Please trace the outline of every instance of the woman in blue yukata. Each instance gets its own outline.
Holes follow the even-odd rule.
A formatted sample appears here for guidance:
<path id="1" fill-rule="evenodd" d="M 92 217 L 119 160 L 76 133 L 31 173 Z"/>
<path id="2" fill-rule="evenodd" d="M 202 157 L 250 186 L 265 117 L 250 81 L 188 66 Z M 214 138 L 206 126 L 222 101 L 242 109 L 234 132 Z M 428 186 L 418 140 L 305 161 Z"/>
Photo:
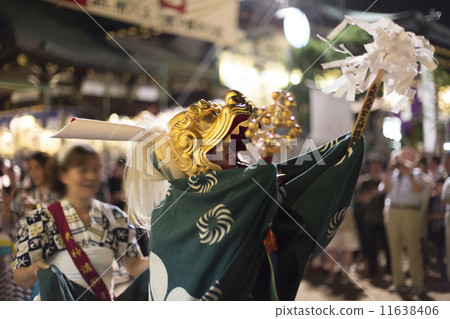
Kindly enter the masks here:
<path id="1" fill-rule="evenodd" d="M 54 204 L 32 211 L 27 215 L 25 224 L 20 230 L 17 237 L 17 254 L 13 264 L 15 281 L 24 288 L 32 287 L 38 279 L 38 270 L 53 268 L 62 272 L 75 289 L 89 289 L 99 300 L 111 300 L 113 289 L 112 275 L 113 271 L 112 266 L 114 260 L 118 259 L 132 276 L 139 276 L 149 265 L 148 258 L 143 258 L 137 242 L 135 229 L 130 225 L 124 212 L 115 206 L 94 199 L 100 185 L 103 167 L 100 154 L 89 145 L 75 145 L 56 155 L 52 162 L 51 188 L 59 193 L 62 199 Z"/>

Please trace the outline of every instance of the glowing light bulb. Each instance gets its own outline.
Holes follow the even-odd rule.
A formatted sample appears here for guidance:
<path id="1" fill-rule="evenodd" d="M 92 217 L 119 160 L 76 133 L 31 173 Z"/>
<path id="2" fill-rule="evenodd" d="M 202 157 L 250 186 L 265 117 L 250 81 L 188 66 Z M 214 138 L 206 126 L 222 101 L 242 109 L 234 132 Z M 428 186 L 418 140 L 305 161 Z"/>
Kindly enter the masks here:
<path id="1" fill-rule="evenodd" d="M 288 8 L 283 10 L 282 15 L 284 16 L 283 27 L 286 38 L 291 45 L 296 48 L 301 48 L 307 45 L 309 41 L 310 37 L 310 26 L 309 21 L 306 15 L 302 11 L 297 8 Z"/>

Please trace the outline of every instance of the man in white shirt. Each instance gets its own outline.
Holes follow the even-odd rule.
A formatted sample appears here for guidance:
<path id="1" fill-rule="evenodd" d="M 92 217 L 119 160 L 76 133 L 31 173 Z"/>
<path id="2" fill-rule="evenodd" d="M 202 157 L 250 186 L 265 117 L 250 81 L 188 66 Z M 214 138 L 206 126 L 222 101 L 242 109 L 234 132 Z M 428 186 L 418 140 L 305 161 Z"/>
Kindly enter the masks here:
<path id="1" fill-rule="evenodd" d="M 414 150 L 407 148 L 403 148 L 400 152 L 396 152 L 388 166 L 382 188 L 386 194 L 385 225 L 390 249 L 393 284 L 389 291 L 405 292 L 405 277 L 402 268 L 402 263 L 403 247 L 406 246 L 409 257 L 409 265 L 413 287 L 413 294 L 419 295 L 424 293 L 423 266 L 420 239 L 423 219 L 420 212 L 422 198 L 421 194 L 425 189 L 425 181 L 422 179 L 420 170 L 412 169 L 416 163 Z"/>

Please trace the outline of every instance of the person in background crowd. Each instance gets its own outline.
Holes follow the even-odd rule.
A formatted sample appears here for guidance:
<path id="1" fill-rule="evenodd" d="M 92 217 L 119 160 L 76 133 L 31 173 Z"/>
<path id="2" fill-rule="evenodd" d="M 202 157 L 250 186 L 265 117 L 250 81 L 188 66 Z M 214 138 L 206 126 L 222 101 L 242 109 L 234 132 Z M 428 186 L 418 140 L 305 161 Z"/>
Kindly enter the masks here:
<path id="1" fill-rule="evenodd" d="M 365 214 L 369 200 L 367 189 L 361 187 L 364 177 L 360 176 L 355 190 L 354 199 L 354 216 L 357 232 L 359 236 L 361 247 L 360 245 L 360 250 L 356 255 L 358 262 L 363 262 L 359 265 L 365 264 L 365 269 L 367 269 L 368 258 L 367 254 L 369 249 L 367 248 L 368 243 L 368 239 L 366 231 L 365 233 L 364 219 Z"/>
<path id="2" fill-rule="evenodd" d="M 127 209 L 126 208 L 126 196 L 123 190 L 123 180 L 126 158 L 120 158 L 111 164 L 109 171 L 108 178 L 109 191 L 111 195 L 110 203 L 118 207 L 123 210 Z M 136 228 L 137 236 L 139 245 L 144 256 L 148 256 L 148 247 L 149 239 L 147 230 L 140 228 Z"/>
<path id="3" fill-rule="evenodd" d="M 27 189 L 25 190 L 32 189 L 34 185 L 31 177 L 29 173 L 30 171 L 30 158 L 28 157 L 26 157 L 23 162 L 21 166 L 22 168 L 22 173 L 20 178 L 21 182 L 21 185 L 22 189 Z"/>
<path id="4" fill-rule="evenodd" d="M 444 159 L 443 164 L 445 171 L 447 177 L 443 185 L 441 199 L 446 205 L 444 220 L 445 230 L 445 254 L 447 262 L 446 267 L 447 279 L 450 283 L 450 153 L 447 153 Z"/>
<path id="5" fill-rule="evenodd" d="M 365 194 L 365 201 L 366 203 L 363 218 L 364 224 L 363 228 L 365 235 L 363 238 L 367 239 L 366 248 L 366 254 L 368 261 L 368 276 L 372 277 L 376 275 L 378 271 L 378 256 L 381 249 L 385 252 L 386 268 L 386 273 L 390 273 L 391 271 L 390 259 L 386 233 L 383 221 L 383 214 L 385 195 L 384 193 L 380 193 L 378 188 L 384 177 L 383 168 L 383 164 L 380 157 L 374 154 L 368 158 L 369 173 L 362 176 L 362 181 L 360 187 L 361 191 Z"/>
<path id="6" fill-rule="evenodd" d="M 429 170 L 430 157 L 422 156 L 418 162 L 415 169 L 421 177 L 425 182 L 426 187 L 422 190 L 421 194 L 420 208 L 419 210 L 421 218 L 420 241 L 421 239 L 421 251 L 423 259 L 423 266 L 425 270 L 430 261 L 430 257 L 434 252 L 427 238 L 427 219 L 426 215 L 428 214 L 430 195 L 431 194 L 432 176 Z"/>
<path id="7" fill-rule="evenodd" d="M 359 245 L 357 237 L 355 222 L 352 211 L 349 211 L 346 215 L 339 229 L 334 237 L 329 244 L 326 249 L 333 260 L 327 255 L 325 257 L 327 265 L 323 267 L 329 270 L 329 276 L 327 282 L 332 284 L 336 279 L 336 274 L 342 270 L 338 267 L 338 263 L 346 273 L 342 272 L 341 283 L 344 284 L 349 284 L 349 279 L 348 274 L 353 261 L 353 252 L 359 249 Z M 348 210 L 351 210 L 351 206 Z"/>
<path id="8" fill-rule="evenodd" d="M 70 280 L 87 289 L 92 287 L 96 289 L 91 282 L 86 282 L 82 275 L 94 268 L 101 277 L 102 295 L 95 293 L 98 299 L 105 300 L 110 299 L 114 288 L 112 280 L 112 263 L 118 258 L 132 276 L 137 276 L 148 267 L 148 258 L 143 258 L 136 241 L 134 228 L 128 224 L 128 219 L 124 212 L 117 207 L 102 202 L 95 199 L 101 180 L 103 168 L 100 154 L 90 146 L 84 144 L 70 147 L 58 153 L 49 166 L 52 172 L 50 184 L 52 190 L 58 191 L 61 199 L 58 204 L 34 210 L 27 215 L 26 223 L 20 230 L 17 237 L 17 253 L 13 263 L 15 281 L 24 288 L 32 287 L 37 281 L 37 270 L 42 269 L 48 269 L 52 263 Z M 81 250 L 85 252 L 88 258 L 82 268 L 75 266 L 75 258 L 81 257 Z M 76 249 L 65 245 L 65 240 L 77 245 Z M 40 281 L 40 289 L 49 289 L 54 287 L 45 287 Z M 60 224 L 57 220 L 65 222 Z"/>
<path id="9" fill-rule="evenodd" d="M 101 179 L 101 183 L 96 195 L 95 196 L 96 199 L 103 202 L 109 203 L 111 200 L 111 195 L 109 190 L 108 179 L 108 178 L 106 174 L 102 174 Z"/>
<path id="10" fill-rule="evenodd" d="M 49 189 L 48 182 L 49 178 L 46 172 L 46 166 L 49 159 L 49 154 L 42 152 L 35 152 L 27 159 L 28 167 L 27 175 L 29 175 L 32 183 L 32 187 L 28 189 L 17 187 L 12 187 L 10 194 L 6 198 L 3 210 L 3 219 L 4 225 L 10 227 L 10 236 L 15 238 L 19 230 L 26 222 L 26 214 L 37 207 L 50 204 L 57 200 L 57 195 Z M 13 291 L 13 300 L 29 300 L 31 293 L 30 289 L 25 290 L 11 282 L 11 288 Z M 12 279 L 12 272 L 10 276 Z"/>
<path id="11" fill-rule="evenodd" d="M 383 183 L 380 188 L 386 195 L 385 223 L 391 256 L 393 284 L 388 291 L 405 292 L 405 276 L 402 269 L 402 264 L 403 248 L 405 243 L 409 257 L 409 266 L 412 279 L 413 290 L 412 293 L 419 296 L 425 294 L 423 274 L 423 266 L 420 241 L 421 219 L 420 213 L 421 203 L 421 195 L 425 186 L 425 182 L 422 178 L 419 170 L 412 170 L 418 161 L 418 156 L 416 151 L 408 147 L 404 147 L 400 150 L 395 150 L 391 155 L 391 159 L 388 165 Z"/>
<path id="12" fill-rule="evenodd" d="M 444 223 L 445 211 L 445 204 L 441 197 L 443 186 L 444 180 L 445 179 L 441 178 L 436 181 L 435 186 L 435 192 L 430 199 L 429 203 L 429 207 L 427 216 L 428 226 L 428 237 L 433 244 L 437 260 L 438 268 L 440 275 L 442 280 L 446 282 L 447 280 L 446 268 L 444 263 L 445 249 L 445 227 Z"/>
<path id="13" fill-rule="evenodd" d="M 450 177 L 450 152 L 449 152 L 445 154 L 446 155 L 442 157 L 442 161 L 441 166 L 442 164 L 443 170 L 444 178 Z"/>
<path id="14" fill-rule="evenodd" d="M 417 165 L 417 166 L 425 175 L 427 171 L 428 173 L 428 158 L 424 156 L 422 156 L 419 161 Z"/>
<path id="15" fill-rule="evenodd" d="M 111 195 L 111 199 L 110 202 L 115 205 L 121 209 L 125 209 L 125 195 L 123 191 L 123 179 L 125 164 L 125 158 L 119 158 L 114 164 L 111 168 L 110 176 L 108 179 L 109 190 Z"/>
<path id="16" fill-rule="evenodd" d="M 12 300 L 12 291 L 11 287 L 12 279 L 12 274 L 9 266 L 11 262 L 12 248 L 12 242 L 9 235 L 9 230 L 7 226 L 5 229 L 3 219 L 4 215 L 3 213 L 4 199 L 3 195 L 6 191 L 3 186 L 3 177 L 6 173 L 4 163 L 2 158 L 0 158 L 0 190 L 1 188 L 0 197 L 0 301 Z"/>
<path id="17" fill-rule="evenodd" d="M 427 165 L 427 170 L 425 171 L 429 177 L 429 178 L 431 182 L 431 186 L 434 187 L 434 182 L 438 180 L 443 177 L 444 177 L 444 170 L 442 166 L 441 165 L 441 158 L 438 156 L 433 156 L 428 158 Z"/>
<path id="18" fill-rule="evenodd" d="M 25 300 L 23 290 L 15 285 L 13 281 L 10 266 L 13 256 L 13 247 L 15 230 L 14 226 L 11 222 L 10 206 L 16 193 L 16 189 L 19 182 L 19 175 L 20 169 L 17 169 L 10 160 L 7 159 L 2 162 L 1 186 L 2 190 L 1 221 L 1 238 L 4 253 L 0 257 L 0 300 Z M 19 220 L 18 216 L 15 220 Z"/>
<path id="19" fill-rule="evenodd" d="M 56 193 L 50 190 L 48 182 L 49 178 L 45 168 L 50 157 L 49 154 L 42 152 L 34 152 L 28 159 L 28 174 L 30 177 L 32 184 L 31 188 L 27 189 L 23 189 L 21 196 L 16 196 L 12 204 L 11 209 L 12 211 L 17 212 L 22 216 L 34 209 L 38 207 L 52 203 L 57 199 Z"/>

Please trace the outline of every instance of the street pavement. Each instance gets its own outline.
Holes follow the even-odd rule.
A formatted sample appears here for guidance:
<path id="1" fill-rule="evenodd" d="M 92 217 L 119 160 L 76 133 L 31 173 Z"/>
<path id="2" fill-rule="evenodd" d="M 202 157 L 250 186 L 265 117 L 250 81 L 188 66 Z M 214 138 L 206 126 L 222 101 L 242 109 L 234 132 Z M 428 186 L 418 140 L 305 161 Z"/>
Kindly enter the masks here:
<path id="1" fill-rule="evenodd" d="M 370 301 L 374 300 L 379 301 L 400 301 L 405 300 L 410 301 L 414 300 L 441 301 L 450 301 L 450 286 L 447 282 L 440 279 L 435 271 L 431 269 L 426 269 L 425 274 L 425 284 L 427 288 L 427 293 L 419 297 L 407 292 L 401 295 L 397 293 L 388 292 L 388 288 L 391 284 L 391 276 L 387 274 L 381 274 L 370 279 L 365 276 L 363 271 L 357 271 L 355 270 L 348 272 L 352 278 L 346 283 L 344 278 L 345 274 L 337 277 L 334 281 L 329 282 L 327 273 L 320 268 L 315 268 L 309 267 L 306 271 L 298 291 L 296 298 L 297 301 Z M 411 280 L 407 277 L 406 285 L 411 287 Z"/>

